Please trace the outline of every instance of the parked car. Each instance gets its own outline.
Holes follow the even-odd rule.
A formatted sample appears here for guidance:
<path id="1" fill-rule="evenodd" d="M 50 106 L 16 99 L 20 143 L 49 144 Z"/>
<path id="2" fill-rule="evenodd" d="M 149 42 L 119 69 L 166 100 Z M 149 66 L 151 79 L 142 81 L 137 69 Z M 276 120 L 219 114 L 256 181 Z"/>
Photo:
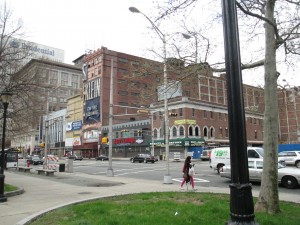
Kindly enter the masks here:
<path id="1" fill-rule="evenodd" d="M 203 150 L 201 154 L 200 158 L 202 161 L 206 161 L 210 159 L 211 151 L 213 150 L 210 149 L 208 150 Z"/>
<path id="2" fill-rule="evenodd" d="M 155 161 L 155 160 L 154 156 L 147 154 L 139 154 L 135 156 L 130 159 L 131 162 L 133 163 L 137 162 L 142 163 L 142 162 L 147 163 L 149 162 L 154 163 Z"/>
<path id="3" fill-rule="evenodd" d="M 103 155 L 99 155 L 101 156 L 96 157 L 96 161 L 101 160 L 102 161 L 109 160 L 108 156 Z"/>
<path id="4" fill-rule="evenodd" d="M 297 188 L 300 182 L 300 170 L 296 168 L 289 167 L 285 167 L 282 163 L 278 162 L 278 183 L 284 186 L 284 187 L 292 189 Z M 263 169 L 263 159 L 249 159 L 248 157 L 249 176 L 249 180 L 253 182 L 261 182 L 262 175 Z M 231 179 L 231 173 L 230 166 L 224 166 L 222 172 L 220 172 L 220 176 L 223 177 Z"/>
<path id="5" fill-rule="evenodd" d="M 71 155 L 67 158 L 69 159 L 80 160 L 80 161 L 84 158 L 80 155 L 73 154 L 75 155 Z"/>
<path id="6" fill-rule="evenodd" d="M 40 165 L 38 164 L 43 165 L 43 160 L 37 155 L 33 155 L 31 159 L 32 159 L 32 164 L 36 165 Z"/>
<path id="7" fill-rule="evenodd" d="M 286 162 L 284 163 L 287 165 L 297 166 L 295 167 L 300 168 L 300 150 L 296 150 L 294 151 L 284 151 L 279 153 L 278 156 L 278 160 L 282 160 Z"/>

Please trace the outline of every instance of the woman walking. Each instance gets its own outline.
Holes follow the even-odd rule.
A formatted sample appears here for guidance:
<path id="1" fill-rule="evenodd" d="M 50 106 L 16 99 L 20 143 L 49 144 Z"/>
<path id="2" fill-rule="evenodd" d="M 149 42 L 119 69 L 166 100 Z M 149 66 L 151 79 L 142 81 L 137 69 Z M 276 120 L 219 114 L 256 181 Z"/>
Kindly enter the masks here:
<path id="1" fill-rule="evenodd" d="M 187 158 L 185 160 L 182 171 L 183 173 L 183 181 L 181 183 L 181 190 L 182 188 L 185 182 L 187 185 L 189 181 L 190 182 L 192 186 L 192 187 L 194 191 L 194 183 L 193 174 L 189 173 L 190 169 L 194 166 L 192 165 L 191 164 L 191 156 L 187 156 Z"/>

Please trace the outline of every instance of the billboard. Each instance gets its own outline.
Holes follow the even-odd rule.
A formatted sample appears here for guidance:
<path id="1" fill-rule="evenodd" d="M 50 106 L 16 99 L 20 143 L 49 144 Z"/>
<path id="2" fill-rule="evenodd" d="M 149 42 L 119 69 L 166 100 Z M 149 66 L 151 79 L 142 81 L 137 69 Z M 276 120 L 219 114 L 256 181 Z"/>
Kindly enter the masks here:
<path id="1" fill-rule="evenodd" d="M 81 130 L 82 128 L 82 120 L 77 120 L 79 121 L 68 122 L 67 124 L 66 131 L 68 131 Z"/>
<path id="2" fill-rule="evenodd" d="M 40 59 L 47 59 L 58 62 L 64 62 L 64 50 L 59 49 L 36 43 L 27 41 L 20 39 L 15 38 L 11 38 L 9 42 L 9 45 L 14 48 L 22 49 L 25 51 L 29 51 L 31 54 L 31 58 Z"/>
<path id="3" fill-rule="evenodd" d="M 157 89 L 158 97 L 158 101 L 160 101 L 165 99 L 165 93 L 167 93 L 167 99 L 173 98 L 178 96 L 182 96 L 182 87 L 181 82 L 177 81 L 168 81 L 167 87 L 165 91 L 164 85 L 158 86 Z"/>

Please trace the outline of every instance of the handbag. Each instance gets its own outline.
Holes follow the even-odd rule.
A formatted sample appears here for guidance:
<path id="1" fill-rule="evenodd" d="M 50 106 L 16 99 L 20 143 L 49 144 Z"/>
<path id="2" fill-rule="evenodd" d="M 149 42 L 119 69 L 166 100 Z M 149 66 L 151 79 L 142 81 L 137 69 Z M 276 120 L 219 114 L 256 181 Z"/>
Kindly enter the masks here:
<path id="1" fill-rule="evenodd" d="M 189 176 L 194 176 L 195 175 L 195 171 L 193 165 L 189 170 Z"/>

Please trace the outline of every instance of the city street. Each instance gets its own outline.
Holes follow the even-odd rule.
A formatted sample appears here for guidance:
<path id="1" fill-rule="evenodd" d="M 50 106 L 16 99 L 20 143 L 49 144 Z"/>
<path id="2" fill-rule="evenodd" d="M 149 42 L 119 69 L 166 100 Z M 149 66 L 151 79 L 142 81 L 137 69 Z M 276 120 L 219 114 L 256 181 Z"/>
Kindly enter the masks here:
<path id="1" fill-rule="evenodd" d="M 151 163 L 132 163 L 128 160 L 113 160 L 112 166 L 113 166 L 114 175 L 116 178 L 116 182 L 118 177 L 125 177 L 139 179 L 144 179 L 158 181 L 163 181 L 163 178 L 166 173 L 166 161 L 159 161 L 153 164 Z M 218 174 L 209 167 L 209 161 L 194 161 L 196 174 L 194 177 L 196 186 L 200 186 L 219 187 L 229 187 L 229 180 L 225 178 L 221 178 Z M 81 161 L 74 161 L 73 166 L 74 172 L 77 172 L 91 175 L 98 176 L 106 177 L 106 173 L 108 166 L 108 161 L 97 161 L 94 159 L 85 159 Z M 170 161 L 170 173 L 174 184 L 178 183 L 178 188 L 182 178 L 182 174 L 181 170 L 183 165 L 184 159 L 180 162 L 176 162 Z M 288 189 L 281 187 L 279 189 L 279 193 L 289 193 L 294 194 L 300 196 L 300 188 L 294 189 Z M 259 190 L 261 184 L 257 183 L 253 183 L 253 190 Z M 33 166 L 34 168 L 41 166 Z M 64 163 L 64 160 L 59 161 Z"/>

